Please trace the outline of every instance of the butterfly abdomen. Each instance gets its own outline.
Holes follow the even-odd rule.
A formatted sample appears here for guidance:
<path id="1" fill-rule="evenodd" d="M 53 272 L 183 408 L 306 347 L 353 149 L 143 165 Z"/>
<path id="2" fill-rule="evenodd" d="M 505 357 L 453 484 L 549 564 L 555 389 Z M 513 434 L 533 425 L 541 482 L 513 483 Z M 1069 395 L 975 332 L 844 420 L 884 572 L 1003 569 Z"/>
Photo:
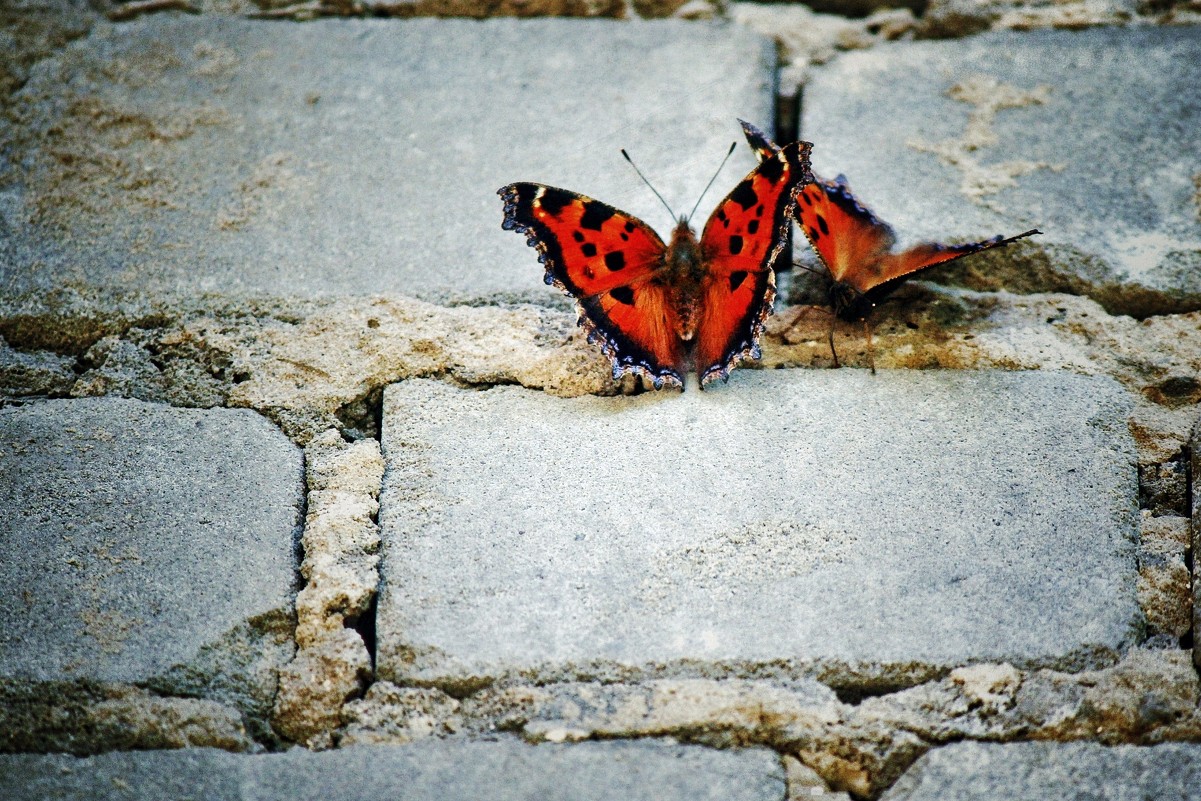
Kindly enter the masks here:
<path id="1" fill-rule="evenodd" d="M 665 255 L 661 275 L 664 282 L 670 289 L 671 303 L 677 315 L 676 335 L 682 340 L 690 341 L 694 338 L 699 321 L 702 283 L 705 276 L 705 265 L 701 244 L 685 219 L 681 220 L 674 231 Z"/>

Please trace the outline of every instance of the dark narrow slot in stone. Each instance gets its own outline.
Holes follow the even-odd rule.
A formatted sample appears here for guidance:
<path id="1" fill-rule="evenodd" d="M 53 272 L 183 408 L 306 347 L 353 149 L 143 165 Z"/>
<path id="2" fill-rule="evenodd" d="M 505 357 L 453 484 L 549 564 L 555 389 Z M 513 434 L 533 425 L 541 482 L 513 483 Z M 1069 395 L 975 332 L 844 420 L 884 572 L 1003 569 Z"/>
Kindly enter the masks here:
<path id="1" fill-rule="evenodd" d="M 378 605 L 378 592 L 373 595 L 368 608 L 363 614 L 353 619 L 348 618 L 345 622 L 346 626 L 355 630 L 361 637 L 367 649 L 371 660 L 372 670 L 374 672 L 376 664 L 377 643 L 376 624 Z"/>
<path id="2" fill-rule="evenodd" d="M 773 134 L 776 142 L 783 145 L 797 141 L 799 129 L 799 115 L 800 87 L 784 87 L 780 85 L 778 65 L 775 74 L 775 84 L 773 118 Z M 791 237 L 772 266 L 777 273 L 791 271 L 793 264 L 793 241 Z"/>
<path id="3" fill-rule="evenodd" d="M 907 688 L 906 686 L 889 686 L 885 687 L 832 687 L 833 691 L 840 702 L 852 706 L 856 706 L 866 699 L 890 695 Z"/>

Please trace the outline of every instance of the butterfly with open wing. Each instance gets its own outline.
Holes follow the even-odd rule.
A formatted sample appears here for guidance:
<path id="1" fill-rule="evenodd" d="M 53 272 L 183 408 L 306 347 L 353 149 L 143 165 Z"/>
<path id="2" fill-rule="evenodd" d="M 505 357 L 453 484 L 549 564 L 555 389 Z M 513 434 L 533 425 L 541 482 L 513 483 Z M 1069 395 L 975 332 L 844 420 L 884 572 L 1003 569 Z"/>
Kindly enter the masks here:
<path id="1" fill-rule="evenodd" d="M 546 268 L 545 279 L 577 300 L 580 324 L 611 360 L 614 380 L 629 372 L 644 377 L 657 389 L 667 385 L 683 388 L 684 378 L 690 367 L 698 373 L 702 390 L 712 379 L 728 380 L 729 372 L 743 360 L 760 358 L 758 341 L 776 295 L 773 265 L 789 239 L 797 189 L 812 180 L 809 159 L 811 143 L 796 142 L 761 157 L 760 162 L 712 212 L 698 241 L 687 217 L 680 218 L 667 245 L 646 223 L 609 205 L 574 192 L 535 183 L 514 183 L 497 190 L 504 203 L 503 229 L 524 233 Z"/>
<path id="2" fill-rule="evenodd" d="M 954 245 L 922 242 L 898 253 L 892 252 L 897 240 L 892 227 L 880 219 L 851 193 L 845 176 L 840 175 L 832 181 L 817 178 L 798 192 L 798 201 L 794 209 L 796 220 L 826 270 L 829 281 L 827 295 L 833 316 L 848 322 L 861 321 L 867 338 L 871 370 L 875 369 L 867 317 L 875 306 L 920 271 L 1043 232 L 1032 229 L 1011 237 L 996 236 L 986 240 Z M 760 159 L 774 158 L 779 147 L 753 126 L 743 122 L 746 138 Z M 829 334 L 829 342 L 835 368 L 840 365 L 834 343 L 833 318 Z"/>

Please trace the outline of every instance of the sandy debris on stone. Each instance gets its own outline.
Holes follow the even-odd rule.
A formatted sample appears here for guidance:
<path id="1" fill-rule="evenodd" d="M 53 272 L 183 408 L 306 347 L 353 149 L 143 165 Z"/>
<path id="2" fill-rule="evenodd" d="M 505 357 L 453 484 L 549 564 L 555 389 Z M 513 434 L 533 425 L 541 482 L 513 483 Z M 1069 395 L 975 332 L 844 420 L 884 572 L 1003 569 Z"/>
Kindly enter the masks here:
<path id="1" fill-rule="evenodd" d="M 287 739 L 315 748 L 333 746 L 331 732 L 341 724 L 341 706 L 361 691 L 371 675 L 371 657 L 361 636 L 348 625 L 367 613 L 378 583 L 378 497 L 385 467 L 378 441 L 369 438 L 349 444 L 332 428 L 312 439 L 305 450 L 308 486 L 306 519 L 302 541 L 305 556 L 300 569 L 307 585 L 297 594 L 296 657 L 280 671 L 280 684 L 272 717 L 272 726 Z"/>
<path id="2" fill-rule="evenodd" d="M 378 681 L 369 688 L 363 698 L 349 702 L 342 711 L 346 726 L 338 735 L 338 745 L 404 744 L 433 736 L 445 736 L 459 731 L 463 726 L 460 702 L 438 690 L 429 688 L 403 688 L 385 681 Z"/>
<path id="3" fill-rule="evenodd" d="M 125 750 L 209 747 L 232 751 L 252 751 L 258 747 L 247 732 L 239 710 L 212 700 L 195 698 L 162 697 L 146 690 L 122 685 L 92 684 L 87 686 L 35 683 L 24 689 L 9 682 L 0 691 L 0 752 L 63 752 L 82 755 L 117 749 Z"/>
<path id="4" fill-rule="evenodd" d="M 780 77 L 780 92 L 787 94 L 794 92 L 807 79 L 810 66 L 827 63 L 840 51 L 869 48 L 880 42 L 901 38 L 914 29 L 916 21 L 910 9 L 887 9 L 876 11 L 865 18 L 853 19 L 837 15 L 816 13 L 803 4 L 776 4 L 736 2 L 729 4 L 726 14 L 730 19 L 778 42 L 785 67 Z"/>
<path id="5" fill-rule="evenodd" d="M 375 684 L 364 699 L 347 705 L 343 742 L 406 742 L 427 736 L 516 730 L 533 742 L 563 742 L 597 738 L 672 737 L 719 747 L 765 744 L 796 757 L 832 789 L 869 797 L 881 792 L 932 745 L 964 739 L 995 741 L 1038 739 L 1147 743 L 1195 739 L 1201 735 L 1201 688 L 1188 651 L 1135 649 L 1111 668 L 1074 674 L 1048 670 L 1021 671 L 1008 664 L 978 664 L 955 669 L 945 678 L 886 695 L 867 698 L 857 705 L 840 702 L 828 688 L 814 682 L 783 684 L 756 680 L 663 679 L 636 684 L 567 683 L 486 688 L 458 701 L 435 690 Z"/>
<path id="6" fill-rule="evenodd" d="M 1188 518 L 1180 516 L 1153 516 L 1148 509 L 1142 515 L 1139 554 L 1138 592 L 1140 604 L 1147 618 L 1148 630 L 1151 635 L 1167 635 L 1175 644 L 1191 630 L 1192 597 L 1190 572 L 1185 560 L 1190 549 Z"/>
<path id="7" fill-rule="evenodd" d="M 1016 185 L 1016 178 L 1041 169 L 1062 170 L 1067 165 L 1018 159 L 1004 162 L 985 163 L 982 155 L 999 141 L 992 127 L 998 110 L 1046 104 L 1052 88 L 1045 84 L 1025 89 L 1002 83 L 987 75 L 973 75 L 955 84 L 946 91 L 949 97 L 972 106 L 963 135 L 933 143 L 911 137 L 905 144 L 913 149 L 934 154 L 946 164 L 959 171 L 961 176 L 960 191 L 972 201 L 996 208 L 995 204 L 986 200 L 987 196 Z"/>
<path id="8" fill-rule="evenodd" d="M 464 307 L 446 308 L 407 298 L 380 298 L 339 302 L 292 326 L 279 326 L 262 331 L 254 353 L 243 359 L 250 377 L 230 390 L 230 405 L 256 408 L 276 420 L 290 436 L 304 443 L 316 427 L 339 426 L 338 411 L 395 381 L 421 376 L 445 376 L 465 384 L 519 384 L 567 397 L 592 393 L 611 394 L 617 392 L 605 356 L 588 344 L 566 314 L 528 306 L 513 309 Z"/>
<path id="9" fill-rule="evenodd" d="M 785 801 L 808 801 L 808 799 L 826 799 L 826 801 L 852 801 L 848 793 L 832 791 L 817 772 L 792 755 L 785 754 L 780 758 L 785 769 L 788 791 Z"/>
<path id="10" fill-rule="evenodd" d="M 16 397 L 29 396 L 50 396 L 61 397 L 67 393 L 77 379 L 73 369 L 76 360 L 69 357 L 46 351 L 21 351 L 11 348 L 4 339 L 0 336 L 0 396 Z"/>

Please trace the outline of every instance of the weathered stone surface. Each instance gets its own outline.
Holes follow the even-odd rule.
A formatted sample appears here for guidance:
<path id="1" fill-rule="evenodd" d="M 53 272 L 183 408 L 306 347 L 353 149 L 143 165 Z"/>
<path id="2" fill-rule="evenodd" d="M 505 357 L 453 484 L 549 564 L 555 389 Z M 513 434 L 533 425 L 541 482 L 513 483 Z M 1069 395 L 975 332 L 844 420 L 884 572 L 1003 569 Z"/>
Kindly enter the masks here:
<path id="1" fill-rule="evenodd" d="M 263 417 L 245 410 L 185 410 L 119 399 L 55 400 L 0 410 L 0 537 L 4 593 L 0 595 L 0 682 L 9 692 L 45 702 L 40 686 L 58 683 L 137 683 L 161 693 L 211 698 L 264 718 L 269 709 L 280 664 L 290 658 L 294 551 L 301 504 L 301 452 Z"/>
<path id="2" fill-rule="evenodd" d="M 1149 634 L 1166 636 L 1175 645 L 1191 631 L 1192 605 L 1190 572 L 1186 562 L 1190 547 L 1188 518 L 1176 516 L 1155 517 L 1144 511 L 1142 520 L 1139 553 L 1139 600 L 1147 618 Z"/>
<path id="3" fill-rule="evenodd" d="M 508 386 L 475 393 L 428 381 L 403 382 L 385 391 L 383 447 L 389 466 L 380 508 L 384 543 L 377 666 L 381 678 L 464 689 L 518 676 L 548 680 L 698 675 L 811 674 L 844 686 L 903 687 L 965 663 L 985 660 L 1076 669 L 1110 660 L 1136 637 L 1142 621 L 1135 600 L 1136 479 L 1124 395 L 1111 381 L 1051 373 L 743 372 L 718 392 L 562 400 Z"/>
<path id="4" fill-rule="evenodd" d="M 1199 671 L 1201 671 L 1201 493 L 1198 489 L 1201 475 L 1201 420 L 1199 418 L 1192 431 L 1190 445 L 1191 473 L 1193 481 L 1191 520 L 1192 583 L 1193 603 L 1192 614 L 1193 660 Z"/>
<path id="5" fill-rule="evenodd" d="M 24 352 L 13 349 L 0 336 L 0 395 L 12 397 L 47 395 L 65 396 L 75 382 L 76 376 L 73 370 L 74 359 L 44 351 Z"/>
<path id="6" fill-rule="evenodd" d="M 496 742 L 431 741 L 404 747 L 354 747 L 318 753 L 297 749 L 281 754 L 245 756 L 204 749 L 163 752 L 110 753 L 82 760 L 61 756 L 0 756 L 0 796 L 31 801 L 111 797 L 116 787 L 121 798 L 150 799 L 195 797 L 220 801 L 268 801 L 303 798 L 333 798 L 355 801 L 395 797 L 424 801 L 466 801 L 483 798 L 510 801 L 535 798 L 559 801 L 606 801 L 617 798 L 639 801 L 772 801 L 784 797 L 785 781 L 778 757 L 766 748 L 724 751 L 654 742 L 530 746 L 504 737 Z"/>
<path id="7" fill-rule="evenodd" d="M 167 749 L 191 747 L 208 747 L 234 751 L 252 750 L 258 747 L 251 737 L 240 711 L 224 704 L 205 699 L 160 697 L 148 691 L 123 685 L 87 683 L 53 682 L 21 687 L 8 683 L 0 684 L 0 753 L 24 750 L 84 754 L 115 750 Z"/>
<path id="8" fill-rule="evenodd" d="M 815 142 L 814 170 L 827 178 L 845 172 L 857 196 L 898 229 L 902 239 L 974 239 L 1040 227 L 1044 236 L 960 263 L 953 274 L 975 286 L 1001 286 L 1018 291 L 1073 291 L 1093 296 L 1110 310 L 1139 316 L 1201 308 L 1201 174 L 1186 154 L 1196 151 L 1201 123 L 1201 99 L 1190 89 L 1201 77 L 1201 41 L 1190 27 L 1146 27 L 985 35 L 965 42 L 888 45 L 846 55 L 816 72 L 806 87 L 802 136 Z M 1151 140 L 1138 133 L 1150 128 L 1160 133 Z"/>
<path id="9" fill-rule="evenodd" d="M 1169 744 L 1152 747 L 1124 746 L 1108 747 L 1093 743 L 1027 743 L 1003 744 L 959 743 L 928 752 L 883 797 L 883 801 L 991 801 L 1002 798 L 1012 801 L 1132 801 L 1151 799 L 1201 800 L 1201 744 Z"/>
<path id="10" fill-rule="evenodd" d="M 301 543 L 305 553 L 300 572 L 307 582 L 296 598 L 296 658 L 282 671 L 273 716 L 273 728 L 289 739 L 314 747 L 331 745 L 330 732 L 341 724 L 341 707 L 350 697 L 360 694 L 371 673 L 371 657 L 361 635 L 351 626 L 367 613 L 377 588 L 379 533 L 375 520 L 384 465 L 378 441 L 369 438 L 349 445 L 337 431 L 330 430 L 312 440 L 305 449 L 307 483 L 306 520 Z"/>
<path id="11" fill-rule="evenodd" d="M 90 35 L 36 66 L 0 130 L 7 143 L 0 178 L 7 187 L 0 208 L 0 274 L 8 310 L 20 309 L 30 296 L 65 287 L 167 296 L 215 292 L 231 295 L 403 294 L 442 302 L 506 298 L 567 305 L 560 292 L 543 284 L 543 269 L 522 237 L 503 231 L 498 187 L 520 179 L 551 183 L 602 198 L 665 228 L 665 211 L 618 154 L 625 146 L 673 206 L 686 213 L 732 140 L 741 137 L 735 118 L 770 121 L 773 50 L 769 41 L 741 27 L 696 26 L 680 21 L 617 22 L 602 20 L 330 20 L 301 25 L 173 15 L 146 17 L 124 25 L 97 24 Z M 699 214 L 703 215 L 753 162 L 750 151 L 740 147 Z"/>

